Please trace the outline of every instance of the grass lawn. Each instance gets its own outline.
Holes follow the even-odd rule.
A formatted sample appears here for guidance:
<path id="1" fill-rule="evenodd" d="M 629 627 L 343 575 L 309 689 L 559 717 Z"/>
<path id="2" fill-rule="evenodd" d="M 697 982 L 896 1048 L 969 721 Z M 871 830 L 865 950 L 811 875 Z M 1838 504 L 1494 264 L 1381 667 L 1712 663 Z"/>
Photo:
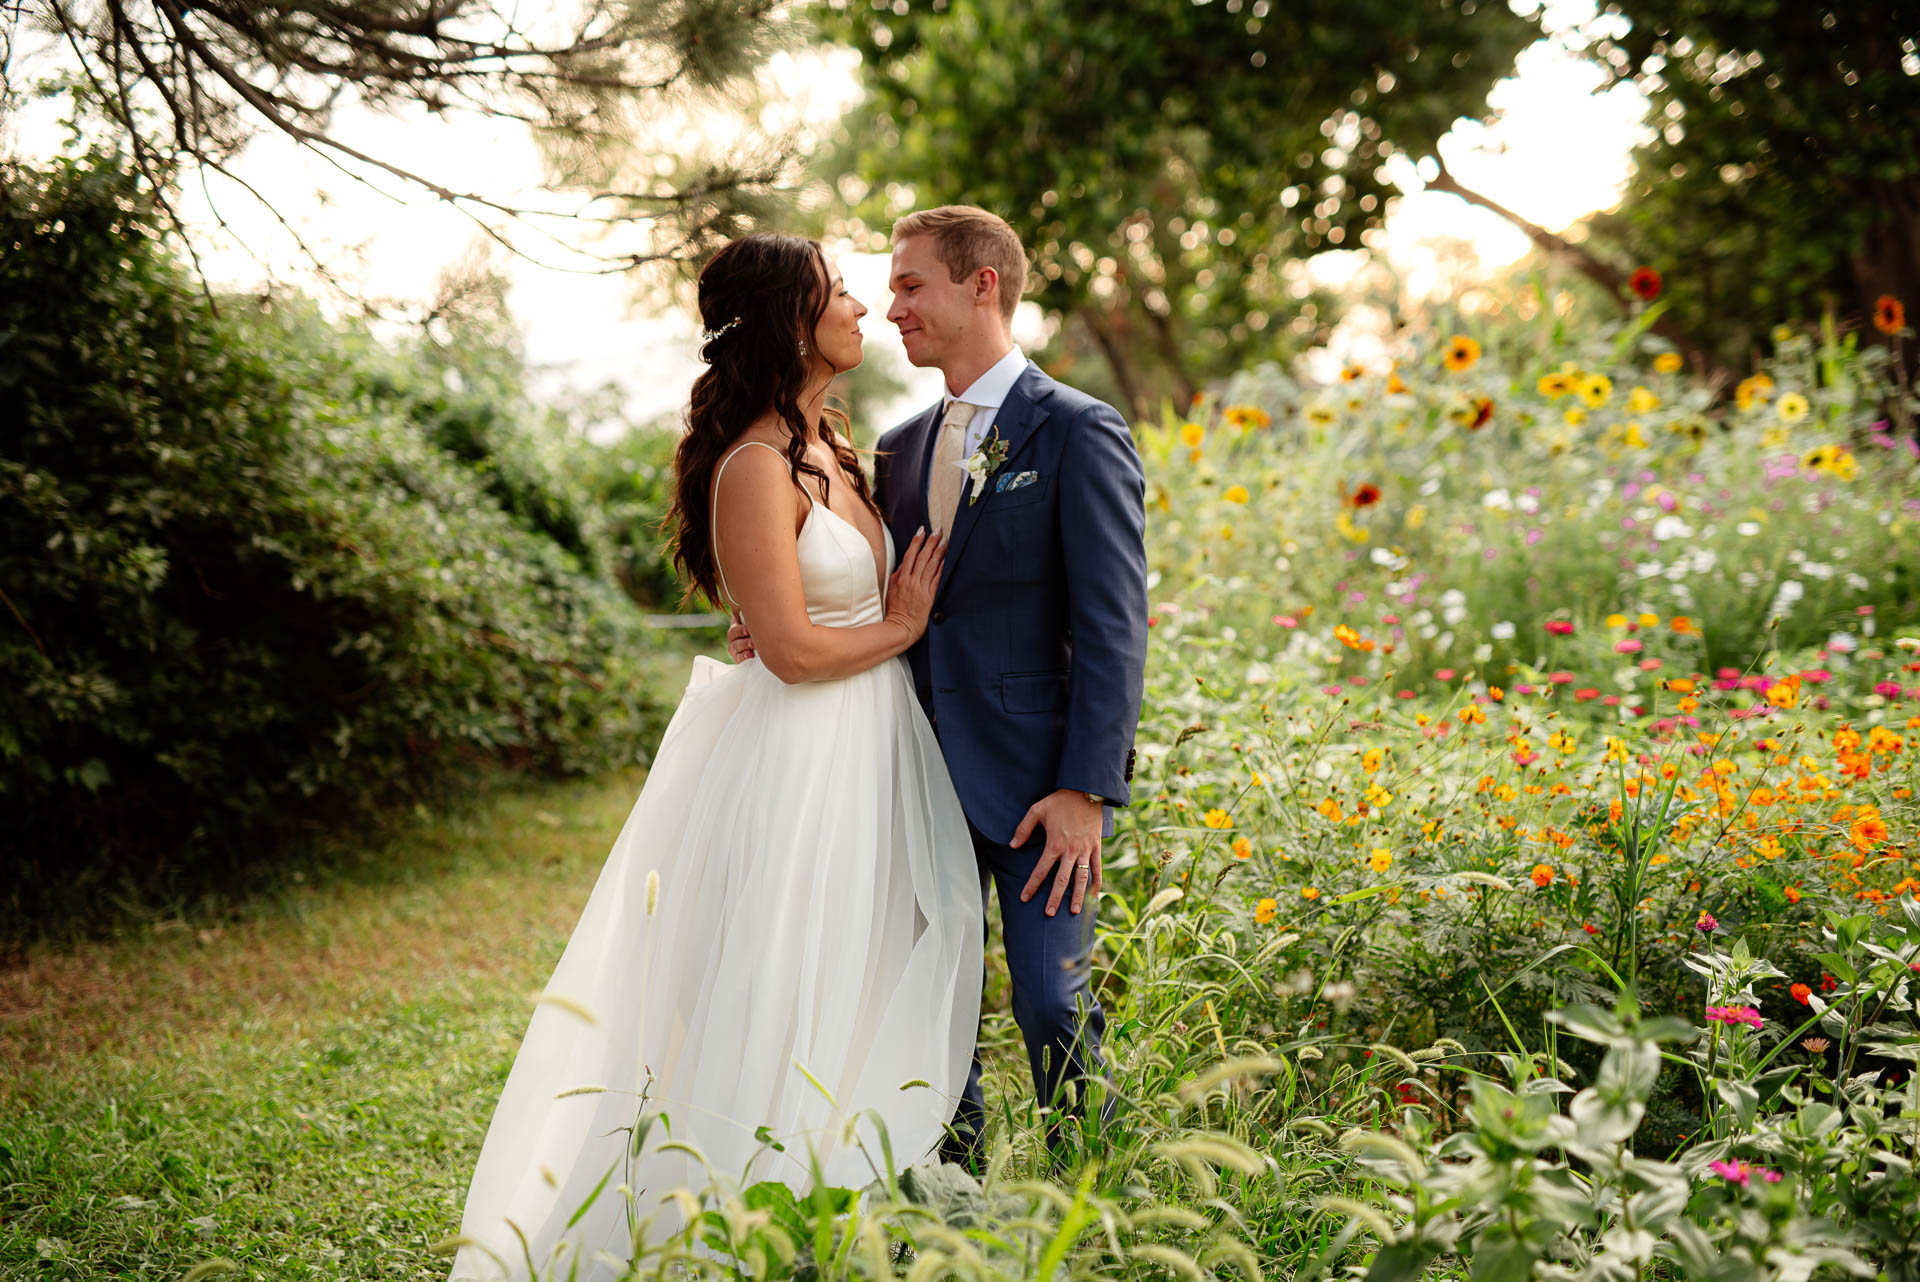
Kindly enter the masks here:
<path id="1" fill-rule="evenodd" d="M 461 1198 L 487 1122 L 537 993 L 558 956 L 643 776 L 636 770 L 582 783 L 498 785 L 453 816 L 419 819 L 368 863 L 379 875 L 292 886 L 223 927 L 163 922 L 115 941 L 31 954 L 25 966 L 0 975 L 0 1277 L 40 1279 L 177 1278 L 201 1259 L 224 1256 L 258 1279 L 444 1278 L 447 1262 L 428 1253 L 432 1243 L 456 1231 Z"/>

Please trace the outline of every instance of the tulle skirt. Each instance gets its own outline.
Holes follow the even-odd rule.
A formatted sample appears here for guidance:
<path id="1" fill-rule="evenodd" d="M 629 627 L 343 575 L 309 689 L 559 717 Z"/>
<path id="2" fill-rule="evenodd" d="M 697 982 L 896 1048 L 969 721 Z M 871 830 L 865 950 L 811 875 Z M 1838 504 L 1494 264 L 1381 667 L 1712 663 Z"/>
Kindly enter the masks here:
<path id="1" fill-rule="evenodd" d="M 485 1140 L 467 1198 L 453 1280 L 544 1277 L 617 1278 L 638 1240 L 656 1241 L 682 1226 L 673 1190 L 778 1180 L 803 1193 L 811 1184 L 810 1156 L 831 1186 L 859 1188 L 874 1179 L 883 1125 L 896 1165 L 906 1166 L 935 1148 L 964 1086 L 977 1030 L 984 914 L 967 824 L 903 661 L 892 660 L 850 678 L 787 686 L 755 660 L 734 667 L 700 657 L 647 778 L 530 1023 Z"/>

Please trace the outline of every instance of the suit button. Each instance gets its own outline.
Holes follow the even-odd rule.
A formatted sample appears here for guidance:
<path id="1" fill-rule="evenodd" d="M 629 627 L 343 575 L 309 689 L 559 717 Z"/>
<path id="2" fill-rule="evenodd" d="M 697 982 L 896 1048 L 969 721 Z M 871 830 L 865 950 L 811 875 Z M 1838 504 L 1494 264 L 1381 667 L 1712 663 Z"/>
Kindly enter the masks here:
<path id="1" fill-rule="evenodd" d="M 945 617 L 944 612 L 936 611 L 930 615 L 930 622 L 934 624 L 938 624 L 943 622 Z"/>

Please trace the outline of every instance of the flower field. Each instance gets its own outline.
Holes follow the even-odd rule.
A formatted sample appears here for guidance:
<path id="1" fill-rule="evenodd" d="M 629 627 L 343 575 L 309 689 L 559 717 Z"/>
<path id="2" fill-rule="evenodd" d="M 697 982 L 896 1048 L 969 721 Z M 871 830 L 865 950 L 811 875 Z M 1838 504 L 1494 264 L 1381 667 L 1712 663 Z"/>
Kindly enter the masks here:
<path id="1" fill-rule="evenodd" d="M 1146 434 L 1155 577 L 1143 772 L 1122 878 L 1169 979 L 1218 984 L 1207 1004 L 1223 1052 L 1280 1058 L 1293 1105 L 1242 1137 L 1283 1136 L 1301 1108 L 1353 1130 L 1346 1147 L 1380 1183 L 1364 1198 L 1337 1191 L 1348 1262 L 1379 1246 L 1370 1277 L 1414 1276 L 1436 1256 L 1484 1276 L 1638 1276 L 1658 1258 L 1672 1275 L 1745 1277 L 1914 1266 L 1914 1230 L 1876 1222 L 1890 1206 L 1920 1225 L 1912 972 L 1920 969 L 1914 754 L 1920 742 L 1920 450 L 1869 409 L 1886 401 L 1878 362 L 1834 335 L 1776 332 L 1776 356 L 1721 408 L 1643 337 L 1647 316 L 1576 347 L 1559 328 L 1432 337 L 1392 368 L 1351 368 L 1320 390 L 1265 370 Z"/>

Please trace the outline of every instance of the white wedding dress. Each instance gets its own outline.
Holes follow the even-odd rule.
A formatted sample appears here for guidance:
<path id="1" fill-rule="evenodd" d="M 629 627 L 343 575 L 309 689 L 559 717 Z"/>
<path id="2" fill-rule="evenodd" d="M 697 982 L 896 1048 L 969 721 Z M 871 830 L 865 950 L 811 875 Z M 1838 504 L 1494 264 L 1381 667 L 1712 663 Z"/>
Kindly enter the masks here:
<path id="1" fill-rule="evenodd" d="M 830 1186 L 862 1188 L 883 1160 L 875 1114 L 902 1169 L 935 1148 L 964 1086 L 974 1045 L 983 961 L 983 907 L 967 824 L 903 658 L 842 679 L 786 685 L 755 659 L 734 667 L 701 657 L 661 742 L 651 771 L 533 1016 L 492 1120 L 467 1197 L 451 1279 L 618 1278 L 630 1258 L 635 1223 L 650 1221 L 640 1240 L 655 1243 L 684 1224 L 670 1194 L 718 1179 L 736 1189 L 769 1179 L 808 1189 L 810 1149 Z M 860 626 L 884 618 L 884 583 L 868 540 L 846 520 L 815 501 L 797 538 L 808 616 L 820 626 Z M 641 1112 L 657 1116 L 636 1159 L 628 1147 Z M 669 1135 L 705 1157 L 659 1151 Z M 761 1127 L 783 1152 L 755 1138 Z"/>

